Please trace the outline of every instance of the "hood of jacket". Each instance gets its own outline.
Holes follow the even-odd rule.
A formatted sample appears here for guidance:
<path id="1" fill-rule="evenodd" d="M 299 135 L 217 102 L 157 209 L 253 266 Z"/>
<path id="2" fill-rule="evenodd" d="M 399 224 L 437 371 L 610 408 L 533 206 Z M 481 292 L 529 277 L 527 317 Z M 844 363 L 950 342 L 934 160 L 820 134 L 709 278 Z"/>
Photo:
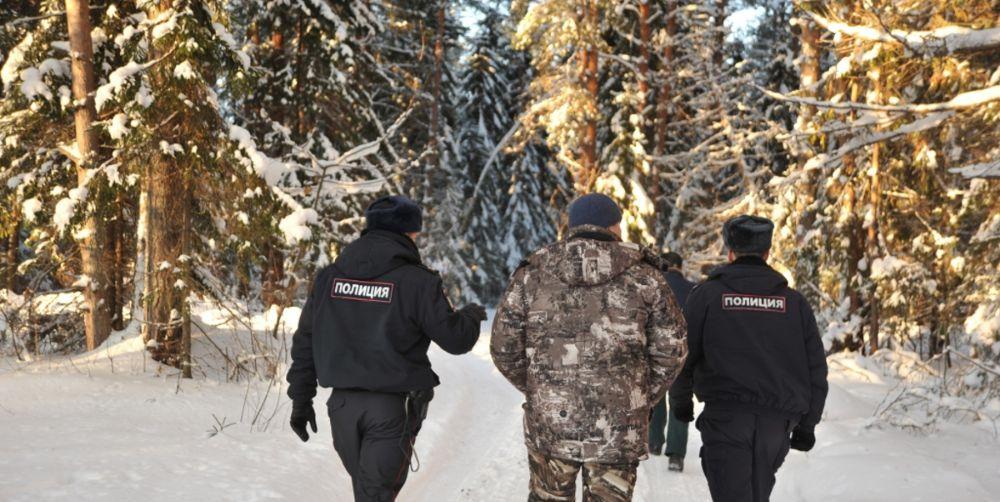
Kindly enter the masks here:
<path id="1" fill-rule="evenodd" d="M 365 230 L 360 237 L 345 247 L 334 263 L 335 267 L 347 278 L 360 280 L 367 280 L 379 277 L 394 269 L 407 265 L 422 265 L 419 251 L 415 243 L 407 236 L 398 233 L 382 230 Z"/>
<path id="2" fill-rule="evenodd" d="M 570 229 L 565 239 L 546 248 L 546 252 L 542 253 L 537 262 L 538 268 L 551 272 L 563 283 L 569 286 L 591 286 L 608 283 L 638 263 L 646 259 L 646 254 L 638 244 L 622 242 L 613 234 L 605 229 L 590 225 L 583 225 Z"/>
<path id="3" fill-rule="evenodd" d="M 776 293 L 787 287 L 787 281 L 784 276 L 772 268 L 762 259 L 750 256 L 738 257 L 734 262 L 718 268 L 710 275 L 709 280 L 718 280 L 737 293 Z"/>

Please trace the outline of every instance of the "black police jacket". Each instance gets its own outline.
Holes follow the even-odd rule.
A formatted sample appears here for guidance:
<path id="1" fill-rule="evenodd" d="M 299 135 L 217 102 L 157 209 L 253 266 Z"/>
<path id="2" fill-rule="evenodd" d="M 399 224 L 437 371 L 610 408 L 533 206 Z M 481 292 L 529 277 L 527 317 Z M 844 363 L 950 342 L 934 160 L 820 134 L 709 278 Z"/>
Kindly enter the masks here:
<path id="1" fill-rule="evenodd" d="M 478 320 L 455 311 L 446 297 L 438 274 L 422 265 L 416 245 L 406 235 L 378 230 L 364 232 L 361 237 L 345 247 L 335 263 L 319 272 L 301 315 L 291 348 L 292 364 L 287 376 L 289 397 L 295 400 L 311 400 L 315 395 L 317 386 L 385 392 L 405 392 L 431 388 L 440 383 L 426 354 L 432 340 L 452 355 L 466 353 L 475 345 L 480 332 Z"/>
<path id="2" fill-rule="evenodd" d="M 786 416 L 809 430 L 820 421 L 828 389 L 825 353 L 812 310 L 804 298 L 788 286 L 784 277 L 758 258 L 743 257 L 718 270 L 692 291 L 686 305 L 685 316 L 688 323 L 688 339 L 689 351 L 686 369 L 671 388 L 670 398 L 680 402 L 690 402 L 692 391 L 709 407 L 730 407 Z"/>

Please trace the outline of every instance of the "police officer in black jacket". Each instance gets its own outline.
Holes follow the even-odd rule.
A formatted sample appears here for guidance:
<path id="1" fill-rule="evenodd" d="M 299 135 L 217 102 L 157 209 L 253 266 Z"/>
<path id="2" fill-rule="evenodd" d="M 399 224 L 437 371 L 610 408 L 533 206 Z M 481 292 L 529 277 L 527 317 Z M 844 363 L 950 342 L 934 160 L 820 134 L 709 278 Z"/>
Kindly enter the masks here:
<path id="1" fill-rule="evenodd" d="M 377 199 L 366 211 L 367 228 L 358 239 L 345 247 L 335 263 L 323 269 L 316 277 L 291 345 L 292 364 L 287 376 L 289 397 L 293 400 L 291 427 L 303 441 L 308 440 L 307 424 L 317 432 L 312 402 L 318 385 L 334 389 L 328 403 L 335 448 L 352 479 L 355 501 L 392 501 L 405 482 L 413 446 L 435 386 L 440 383 L 426 354 L 431 340 L 453 355 L 469 352 L 478 340 L 480 323 L 487 318 L 483 307 L 473 304 L 455 311 L 445 295 L 439 275 L 422 264 L 414 239 L 422 226 L 422 209 L 406 197 L 390 196 Z"/>
<path id="2" fill-rule="evenodd" d="M 787 286 L 786 279 L 766 264 L 774 223 L 764 218 L 744 215 L 730 220 L 724 226 L 723 235 L 731 263 L 714 271 L 710 277 L 691 292 L 685 311 L 688 327 L 689 355 L 685 369 L 670 390 L 670 405 L 680 420 L 693 420 L 692 390 L 706 405 L 696 424 L 703 438 L 702 464 L 714 502 L 763 502 L 768 500 L 775 481 L 775 475 L 790 448 L 808 452 L 815 444 L 814 428 L 820 420 L 828 389 L 825 353 L 812 310 L 802 295 Z"/>

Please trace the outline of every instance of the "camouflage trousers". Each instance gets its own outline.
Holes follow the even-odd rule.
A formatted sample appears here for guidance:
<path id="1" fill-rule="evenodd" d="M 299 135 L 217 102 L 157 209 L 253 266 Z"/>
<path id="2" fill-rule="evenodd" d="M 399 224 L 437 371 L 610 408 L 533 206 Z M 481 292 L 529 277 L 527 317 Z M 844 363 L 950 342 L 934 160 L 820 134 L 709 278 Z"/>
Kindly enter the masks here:
<path id="1" fill-rule="evenodd" d="M 637 475 L 637 464 L 617 464 L 583 463 L 552 458 L 529 449 L 530 485 L 529 502 L 556 501 L 575 502 L 576 477 L 583 468 L 583 502 L 615 502 L 631 500 Z"/>

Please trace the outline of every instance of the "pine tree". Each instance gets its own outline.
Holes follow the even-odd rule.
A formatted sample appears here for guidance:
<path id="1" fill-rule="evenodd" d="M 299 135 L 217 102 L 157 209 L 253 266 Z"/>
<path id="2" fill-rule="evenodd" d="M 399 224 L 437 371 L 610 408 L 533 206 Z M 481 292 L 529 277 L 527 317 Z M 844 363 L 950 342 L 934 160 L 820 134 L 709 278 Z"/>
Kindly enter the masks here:
<path id="1" fill-rule="evenodd" d="M 777 133 L 777 126 L 753 104 L 753 94 L 748 91 L 755 79 L 754 68 L 745 63 L 739 44 L 728 43 L 724 19 L 728 15 L 726 2 L 712 2 L 674 11 L 674 35 L 667 38 L 673 65 L 661 67 L 661 76 L 670 90 L 668 122 L 660 126 L 664 135 L 663 154 L 653 157 L 665 182 L 666 198 L 659 213 L 660 243 L 686 257 L 690 267 L 718 262 L 722 249 L 720 227 L 726 218 L 742 213 L 768 213 L 771 209 L 760 190 L 773 174 L 774 164 L 767 141 Z"/>
<path id="2" fill-rule="evenodd" d="M 597 124 L 600 115 L 598 82 L 600 69 L 599 53 L 613 53 L 601 34 L 608 28 L 608 16 L 611 11 L 611 2 L 599 0 L 582 0 L 570 1 L 547 0 L 539 2 L 515 1 L 511 8 L 518 23 L 514 43 L 515 47 L 529 52 L 536 74 L 531 86 L 532 101 L 524 118 L 525 126 L 530 129 L 544 129 L 548 143 L 571 173 L 576 193 L 585 193 L 593 190 L 599 176 Z"/>
<path id="3" fill-rule="evenodd" d="M 313 250 L 295 249 L 283 240 L 277 228 L 266 232 L 271 238 L 241 252 L 241 261 L 256 264 L 245 272 L 251 274 L 259 267 L 263 269 L 261 299 L 264 305 L 289 303 L 299 281 L 285 273 L 310 272 L 313 263 L 321 265 L 359 230 L 357 214 L 363 210 L 364 200 L 358 200 L 355 192 L 370 193 L 389 183 L 388 178 L 398 167 L 377 140 L 387 135 L 371 97 L 377 88 L 389 83 L 365 42 L 383 35 L 384 28 L 376 13 L 367 8 L 367 2 L 348 2 L 340 4 L 254 0 L 237 4 L 237 18 L 249 36 L 252 51 L 262 70 L 252 92 L 241 99 L 245 124 L 263 152 L 287 162 L 309 167 L 298 175 L 298 184 L 315 192 L 307 198 L 310 207 L 326 216 L 316 228 Z M 373 141 L 372 148 L 349 159 L 343 159 L 360 143 L 367 144 Z M 351 183 L 364 177 L 382 181 L 356 190 Z"/>
<path id="4" fill-rule="evenodd" d="M 990 264 L 996 260 L 983 244 L 990 240 L 989 222 L 997 215 L 996 198 L 986 192 L 987 181 L 966 181 L 948 169 L 964 172 L 963 166 L 978 166 L 995 154 L 996 102 L 976 98 L 996 83 L 996 41 L 975 34 L 996 22 L 991 2 L 925 2 L 900 5 L 880 1 L 863 7 L 855 2 L 801 3 L 806 20 L 835 35 L 827 49 L 838 58 L 812 85 L 806 77 L 798 98 L 775 97 L 802 106 L 802 116 L 794 131 L 792 148 L 814 150 L 775 190 L 814 193 L 815 217 L 792 219 L 783 232 L 805 236 L 796 247 L 814 256 L 819 282 L 811 286 L 821 293 L 830 344 L 870 352 L 885 347 L 902 347 L 931 357 L 958 341 L 982 348 L 997 333 L 979 334 L 974 344 L 963 325 L 981 313 L 983 293 L 996 288 L 995 271 Z M 838 235 L 839 239 L 822 239 L 820 232 Z"/>

